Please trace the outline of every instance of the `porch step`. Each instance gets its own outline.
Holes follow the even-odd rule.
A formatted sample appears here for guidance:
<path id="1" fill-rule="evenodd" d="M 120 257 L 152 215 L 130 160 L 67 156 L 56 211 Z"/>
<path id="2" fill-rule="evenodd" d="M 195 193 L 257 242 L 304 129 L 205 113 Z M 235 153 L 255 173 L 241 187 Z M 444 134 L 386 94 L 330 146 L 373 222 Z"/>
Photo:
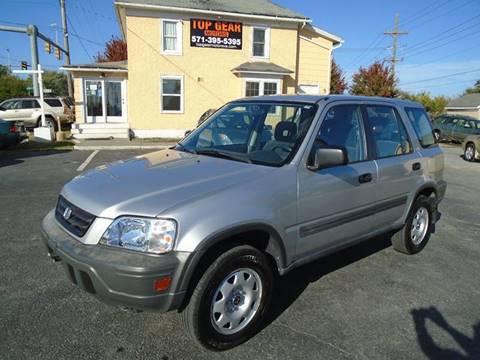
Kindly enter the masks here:
<path id="1" fill-rule="evenodd" d="M 74 134 L 78 133 L 83 134 L 109 134 L 107 133 L 118 134 L 127 133 L 128 135 L 128 128 L 87 128 L 73 129 L 73 127 L 71 131 L 73 135 Z"/>
<path id="2" fill-rule="evenodd" d="M 77 139 L 99 139 L 108 138 L 129 139 L 129 123 L 96 123 L 94 124 L 73 124 L 71 131 L 73 137 Z"/>
<path id="3" fill-rule="evenodd" d="M 128 133 L 124 134 L 102 134 L 98 133 L 92 134 L 85 134 L 79 133 L 81 134 L 72 134 L 75 139 L 104 139 L 108 138 L 123 139 L 129 139 L 129 137 Z"/>
<path id="4" fill-rule="evenodd" d="M 129 124 L 127 123 L 75 123 L 73 124 L 72 125 L 72 129 L 102 129 L 120 128 L 125 129 L 129 129 Z"/>

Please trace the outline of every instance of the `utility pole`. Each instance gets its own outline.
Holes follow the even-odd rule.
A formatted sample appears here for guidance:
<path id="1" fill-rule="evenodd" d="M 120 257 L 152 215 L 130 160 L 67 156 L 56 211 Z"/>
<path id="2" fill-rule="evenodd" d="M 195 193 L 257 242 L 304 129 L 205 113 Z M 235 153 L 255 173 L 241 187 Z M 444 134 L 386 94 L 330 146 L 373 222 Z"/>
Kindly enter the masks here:
<path id="1" fill-rule="evenodd" d="M 38 28 L 34 25 L 27 25 L 27 33 L 30 39 L 31 61 L 31 67 L 36 71 L 38 67 L 38 57 L 39 59 L 38 50 L 38 43 L 37 39 L 38 35 Z M 34 96 L 40 96 L 39 90 L 38 73 L 33 71 L 32 76 L 32 81 Z"/>
<path id="2" fill-rule="evenodd" d="M 392 53 L 392 58 L 387 61 L 391 61 L 391 70 L 394 77 L 395 77 L 396 73 L 396 64 L 400 61 L 397 56 L 398 52 L 398 36 L 405 35 L 409 33 L 404 31 L 399 31 L 399 14 L 395 14 L 395 21 L 394 30 L 389 32 L 385 32 L 384 34 L 387 35 L 392 36 L 393 40 Z"/>
<path id="3" fill-rule="evenodd" d="M 67 18 L 65 4 L 65 0 L 60 0 L 61 13 L 63 33 L 64 43 L 64 47 L 66 51 L 65 58 L 65 62 L 67 66 L 71 64 L 70 58 L 69 39 L 67 24 Z M 72 78 L 70 73 L 67 73 L 68 91 L 70 97 L 74 96 L 73 95 L 73 85 Z"/>
<path id="4" fill-rule="evenodd" d="M 69 60 L 69 52 L 56 43 L 52 40 L 46 36 L 39 32 L 37 26 L 31 24 L 25 27 L 0 25 L 0 31 L 3 31 L 19 33 L 23 33 L 28 35 L 30 43 L 31 59 L 31 64 L 32 71 L 28 73 L 32 75 L 33 84 L 34 96 L 40 96 L 40 92 L 38 78 L 38 63 L 39 59 L 38 52 L 38 37 L 42 40 L 51 44 L 66 55 Z"/>

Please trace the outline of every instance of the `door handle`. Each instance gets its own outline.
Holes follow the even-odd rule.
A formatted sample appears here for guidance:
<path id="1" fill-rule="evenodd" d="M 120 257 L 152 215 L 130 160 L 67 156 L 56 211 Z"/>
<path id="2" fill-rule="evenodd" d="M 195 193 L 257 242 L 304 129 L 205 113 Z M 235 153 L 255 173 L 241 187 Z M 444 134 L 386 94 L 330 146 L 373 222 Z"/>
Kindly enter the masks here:
<path id="1" fill-rule="evenodd" d="M 421 169 L 421 163 L 419 162 L 417 162 L 412 165 L 412 169 L 413 171 L 417 171 Z"/>
<path id="2" fill-rule="evenodd" d="M 358 179 L 359 183 L 366 183 L 371 182 L 373 178 L 371 173 L 365 173 L 367 174 L 360 175 Z"/>

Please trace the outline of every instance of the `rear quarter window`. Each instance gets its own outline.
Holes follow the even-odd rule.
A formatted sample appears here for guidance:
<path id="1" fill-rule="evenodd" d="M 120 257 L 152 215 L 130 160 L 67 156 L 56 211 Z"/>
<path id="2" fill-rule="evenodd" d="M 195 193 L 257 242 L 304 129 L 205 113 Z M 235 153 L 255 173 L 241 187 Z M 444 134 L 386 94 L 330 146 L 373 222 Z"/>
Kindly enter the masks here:
<path id="1" fill-rule="evenodd" d="M 410 122 L 413 128 L 422 147 L 426 148 L 435 144 L 435 140 L 432 127 L 431 122 L 428 115 L 424 109 L 420 108 L 404 108 L 407 114 Z"/>
<path id="2" fill-rule="evenodd" d="M 63 107 L 63 105 L 61 101 L 57 99 L 45 99 L 44 102 L 50 106 L 53 107 Z"/>

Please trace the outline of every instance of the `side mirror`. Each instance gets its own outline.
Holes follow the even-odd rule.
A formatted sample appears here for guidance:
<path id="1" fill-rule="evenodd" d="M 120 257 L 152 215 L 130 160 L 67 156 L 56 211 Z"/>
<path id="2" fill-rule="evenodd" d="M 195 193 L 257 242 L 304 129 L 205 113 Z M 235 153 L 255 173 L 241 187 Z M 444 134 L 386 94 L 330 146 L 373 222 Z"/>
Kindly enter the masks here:
<path id="1" fill-rule="evenodd" d="M 309 170 L 314 171 L 326 168 L 337 166 L 346 165 L 348 162 L 348 156 L 346 152 L 343 148 L 333 148 L 319 147 L 313 149 L 311 154 L 309 158 L 307 166 Z"/>
<path id="2" fill-rule="evenodd" d="M 2 106 L 0 106 L 0 111 L 6 111 L 6 109 Z"/>

